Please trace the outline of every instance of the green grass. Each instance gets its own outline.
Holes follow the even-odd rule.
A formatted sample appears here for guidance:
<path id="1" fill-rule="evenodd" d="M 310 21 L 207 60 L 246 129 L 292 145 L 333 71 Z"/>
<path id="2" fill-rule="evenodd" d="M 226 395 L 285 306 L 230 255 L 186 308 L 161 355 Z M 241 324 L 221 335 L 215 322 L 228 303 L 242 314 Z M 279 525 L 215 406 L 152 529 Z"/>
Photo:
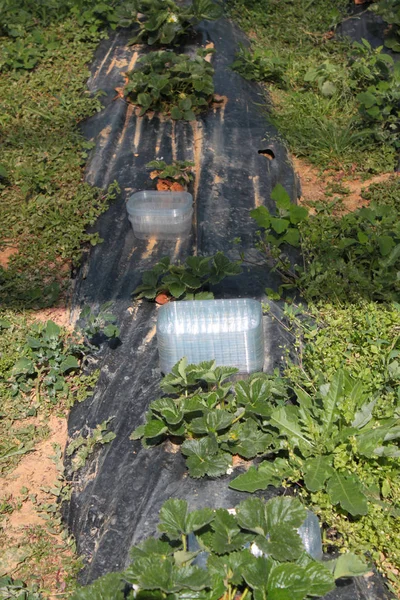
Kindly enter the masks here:
<path id="1" fill-rule="evenodd" d="M 270 2 L 251 2 L 247 0 L 230 0 L 230 15 L 251 35 L 252 45 L 258 56 L 270 57 L 271 53 L 285 63 L 285 73 L 280 83 L 271 81 L 267 85 L 273 102 L 271 119 L 295 155 L 306 158 L 315 165 L 324 169 L 332 169 L 371 174 L 393 170 L 396 163 L 396 150 L 390 145 L 376 142 L 367 126 L 360 123 L 356 87 L 360 83 L 350 66 L 353 53 L 349 40 L 332 38 L 329 33 L 347 14 L 348 2 L 343 0 L 332 0 L 322 3 L 294 0 L 288 4 L 274 0 Z M 327 96 L 323 94 L 315 81 L 309 81 L 307 73 L 316 68 L 322 76 L 321 83 L 328 81 L 335 86 L 334 91 Z"/>
<path id="2" fill-rule="evenodd" d="M 67 18 L 63 22 L 50 25 L 45 31 L 55 39 L 54 47 L 33 71 L 3 72 L 0 76 L 0 134 L 3 151 L 1 161 L 8 178 L 0 180 L 0 219 L 2 223 L 0 251 L 10 246 L 18 250 L 11 257 L 7 269 L 0 269 L 0 299 L 4 305 L 22 308 L 53 303 L 57 296 L 68 284 L 72 264 L 78 264 L 84 244 L 99 242 L 97 234 L 89 234 L 85 231 L 107 207 L 109 198 L 105 192 L 91 187 L 83 181 L 83 168 L 89 145 L 79 132 L 79 122 L 101 109 L 99 98 L 90 96 L 86 89 L 89 63 L 100 34 L 91 35 L 72 18 Z M 0 38 L 0 46 L 8 42 L 8 38 Z"/>

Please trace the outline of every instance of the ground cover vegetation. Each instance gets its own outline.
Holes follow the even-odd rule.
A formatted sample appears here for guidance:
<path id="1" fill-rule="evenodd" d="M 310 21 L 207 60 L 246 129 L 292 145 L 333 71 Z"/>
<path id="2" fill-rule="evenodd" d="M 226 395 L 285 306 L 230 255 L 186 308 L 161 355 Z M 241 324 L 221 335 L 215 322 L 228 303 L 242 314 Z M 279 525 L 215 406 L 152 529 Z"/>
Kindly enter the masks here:
<path id="1" fill-rule="evenodd" d="M 243 0 L 229 0 L 228 5 L 234 18 L 250 33 L 252 41 L 251 49 L 241 49 L 232 67 L 245 77 L 266 83 L 272 99 L 272 120 L 288 142 L 294 153 L 325 169 L 342 169 L 365 174 L 392 170 L 397 163 L 398 137 L 398 120 L 399 66 L 380 48 L 372 49 L 367 41 L 354 44 L 347 40 L 334 35 L 333 29 L 343 18 L 347 18 L 347 1 L 337 0 L 312 6 L 307 3 L 247 2 Z"/>

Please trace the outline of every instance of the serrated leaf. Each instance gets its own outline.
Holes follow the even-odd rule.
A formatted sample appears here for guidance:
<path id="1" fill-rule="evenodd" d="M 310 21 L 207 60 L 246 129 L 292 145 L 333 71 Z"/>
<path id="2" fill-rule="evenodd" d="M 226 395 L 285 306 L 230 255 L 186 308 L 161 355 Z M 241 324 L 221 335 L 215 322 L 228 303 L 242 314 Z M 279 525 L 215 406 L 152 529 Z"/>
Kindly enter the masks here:
<path id="1" fill-rule="evenodd" d="M 290 222 L 289 220 L 275 217 L 271 217 L 271 227 L 277 234 L 281 234 L 287 230 L 289 226 Z"/>
<path id="2" fill-rule="evenodd" d="M 217 509 L 215 512 L 215 516 L 212 527 L 213 528 L 212 541 L 212 550 L 218 554 L 223 554 L 237 550 L 243 547 L 247 540 L 247 536 L 241 530 L 238 525 L 234 516 L 228 513 L 228 511 L 224 509 Z"/>
<path id="3" fill-rule="evenodd" d="M 176 425 L 182 421 L 183 417 L 183 412 L 180 407 L 177 406 L 173 399 L 169 398 L 161 398 L 151 403 L 150 408 L 154 411 L 162 415 L 167 423 L 172 425 Z"/>
<path id="4" fill-rule="evenodd" d="M 164 422 L 158 419 L 152 419 L 144 425 L 144 438 L 153 438 L 161 435 L 167 432 L 168 430 Z"/>
<path id="5" fill-rule="evenodd" d="M 131 440 L 136 440 L 141 439 L 144 435 L 145 429 L 145 425 L 143 424 L 139 426 L 131 433 L 131 434 L 129 438 Z"/>
<path id="6" fill-rule="evenodd" d="M 226 453 L 218 451 L 218 443 L 208 437 L 198 440 L 190 439 L 185 441 L 181 447 L 182 453 L 188 457 L 186 461 L 189 473 L 192 477 L 197 478 L 207 475 L 211 477 L 218 477 L 224 475 L 227 469 L 231 464 L 232 459 L 230 455 Z"/>
<path id="7" fill-rule="evenodd" d="M 284 524 L 296 529 L 302 525 L 307 515 L 305 508 L 298 499 L 289 497 L 279 496 L 268 501 L 266 505 L 266 515 L 268 531 L 272 531 L 278 525 Z"/>
<path id="8" fill-rule="evenodd" d="M 140 558 L 147 557 L 154 558 L 154 555 L 158 555 L 161 557 L 166 557 L 173 554 L 174 550 L 169 543 L 153 537 L 149 537 L 137 546 L 132 548 L 130 553 L 133 560 L 136 560 Z"/>
<path id="9" fill-rule="evenodd" d="M 268 209 L 264 205 L 250 211 L 250 215 L 256 222 L 259 226 L 265 229 L 269 229 L 271 224 L 271 215 Z"/>
<path id="10" fill-rule="evenodd" d="M 302 600 L 307 597 L 309 583 L 307 579 L 304 575 L 304 569 L 294 564 L 281 564 L 283 565 L 274 566 L 271 570 L 268 579 L 267 589 L 268 593 L 268 599 L 275 600 L 282 597 L 274 594 L 284 591 L 289 593 L 292 600 Z"/>
<path id="11" fill-rule="evenodd" d="M 253 589 L 259 589 L 266 590 L 267 584 L 269 580 L 271 570 L 272 562 L 270 559 L 263 557 L 253 558 L 253 561 L 244 567 L 243 571 L 243 576 L 247 584 Z"/>
<path id="12" fill-rule="evenodd" d="M 187 535 L 190 533 L 195 532 L 202 528 L 206 525 L 213 521 L 214 517 L 214 511 L 209 508 L 205 508 L 193 511 L 187 515 L 185 526 L 185 534 Z"/>
<path id="13" fill-rule="evenodd" d="M 304 569 L 304 573 L 308 580 L 308 595 L 313 596 L 324 596 L 330 591 L 335 588 L 335 580 L 330 571 L 321 563 L 312 560 Z"/>
<path id="14" fill-rule="evenodd" d="M 332 456 L 321 455 L 316 457 L 307 459 L 303 464 L 304 481 L 308 490 L 314 492 L 323 489 L 326 481 L 333 472 L 332 463 Z"/>
<path id="15" fill-rule="evenodd" d="M 247 420 L 234 426 L 230 431 L 228 441 L 228 449 L 233 454 L 237 454 L 247 459 L 253 458 L 259 454 L 265 453 L 270 447 L 274 437 L 271 434 L 263 432 L 255 421 L 248 419 Z"/>
<path id="16" fill-rule="evenodd" d="M 30 359 L 24 357 L 19 359 L 18 359 L 13 368 L 13 372 L 15 375 L 24 374 L 33 374 L 35 370 L 33 361 Z"/>
<path id="17" fill-rule="evenodd" d="M 294 561 L 299 558 L 304 551 L 303 543 L 298 532 L 289 525 L 284 523 L 279 523 L 269 530 L 269 539 L 257 537 L 256 543 L 263 552 L 280 562 L 285 562 Z"/>
<path id="18" fill-rule="evenodd" d="M 327 492 L 331 500 L 332 504 L 340 504 L 342 508 L 354 516 L 367 514 L 368 510 L 368 504 L 367 499 L 361 490 L 359 481 L 353 476 L 345 476 L 335 472 L 328 481 Z"/>
<path id="19" fill-rule="evenodd" d="M 270 417 L 271 425 L 277 427 L 281 435 L 286 436 L 291 446 L 305 447 L 307 450 L 311 451 L 313 447 L 313 443 L 308 437 L 306 433 L 303 429 L 299 417 L 299 409 L 295 406 L 285 406 L 277 408 L 273 411 Z"/>
<path id="20" fill-rule="evenodd" d="M 246 549 L 219 556 L 212 554 L 210 555 L 207 562 L 207 567 L 209 572 L 212 576 L 217 575 L 225 581 L 230 583 L 235 586 L 240 586 L 243 582 L 243 570 L 255 560 L 250 551 Z"/>
<path id="21" fill-rule="evenodd" d="M 160 521 L 158 528 L 160 532 L 165 533 L 172 539 L 180 539 L 185 532 L 186 526 L 186 521 L 188 510 L 188 506 L 186 500 L 176 499 L 168 499 L 163 505 L 159 513 Z"/>
<path id="22" fill-rule="evenodd" d="M 267 528 L 267 524 L 265 512 L 265 504 L 259 498 L 248 498 L 240 503 L 236 509 L 237 517 L 237 521 L 242 528 L 252 531 L 260 535 L 266 536 L 268 531 Z"/>
<path id="23" fill-rule="evenodd" d="M 125 582 L 120 573 L 111 573 L 99 578 L 95 582 L 88 586 L 83 587 L 75 591 L 70 600 L 110 600 L 111 597 L 114 600 L 124 600 L 125 596 L 124 592 Z"/>
<path id="24" fill-rule="evenodd" d="M 234 418 L 233 414 L 221 409 L 208 412 L 205 416 L 198 418 L 194 419 L 190 424 L 190 429 L 195 433 L 215 433 L 222 430 L 226 429 L 232 422 Z"/>

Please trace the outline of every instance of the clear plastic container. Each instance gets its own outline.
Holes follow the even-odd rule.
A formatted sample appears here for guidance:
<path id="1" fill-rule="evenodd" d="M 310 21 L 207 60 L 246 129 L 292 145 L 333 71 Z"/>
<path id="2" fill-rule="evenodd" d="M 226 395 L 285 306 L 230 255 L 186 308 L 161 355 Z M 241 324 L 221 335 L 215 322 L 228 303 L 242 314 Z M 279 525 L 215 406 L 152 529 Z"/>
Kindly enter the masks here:
<path id="1" fill-rule="evenodd" d="M 319 519 L 314 513 L 307 509 L 307 516 L 303 524 L 299 527 L 298 532 L 302 540 L 304 548 L 309 555 L 316 560 L 321 560 L 323 556 L 322 542 Z"/>
<path id="2" fill-rule="evenodd" d="M 130 197 L 126 205 L 129 219 L 133 228 L 135 237 L 142 239 L 148 239 L 152 237 L 163 240 L 187 237 L 190 233 L 192 225 L 193 205 L 193 199 L 191 194 L 184 192 L 142 191 L 134 194 Z"/>
<path id="3" fill-rule="evenodd" d="M 191 365 L 207 360 L 215 360 L 218 366 L 236 366 L 243 374 L 262 370 L 264 361 L 264 341 L 261 303 L 251 299 L 225 299 L 223 300 L 187 301 L 170 302 L 159 309 L 157 324 L 157 335 L 161 372 L 168 373 L 177 362 L 185 356 Z"/>

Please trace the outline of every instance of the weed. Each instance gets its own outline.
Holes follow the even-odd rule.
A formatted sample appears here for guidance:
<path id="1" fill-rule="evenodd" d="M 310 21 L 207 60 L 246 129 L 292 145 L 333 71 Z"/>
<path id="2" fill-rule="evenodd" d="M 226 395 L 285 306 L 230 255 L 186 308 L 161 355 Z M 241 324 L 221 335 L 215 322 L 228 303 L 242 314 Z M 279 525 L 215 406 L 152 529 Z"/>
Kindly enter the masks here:
<path id="1" fill-rule="evenodd" d="M 275 268 L 283 274 L 287 282 L 281 289 L 292 284 L 300 288 L 307 299 L 335 298 L 339 300 L 350 299 L 364 295 L 379 300 L 398 299 L 400 290 L 397 273 L 400 267 L 400 234 L 398 226 L 398 214 L 388 206 L 373 203 L 352 213 L 337 218 L 325 213 L 307 216 L 307 211 L 303 208 L 291 204 L 289 196 L 279 184 L 274 190 L 273 194 L 279 213 L 278 217 L 273 217 L 264 206 L 252 211 L 252 215 L 260 227 L 264 228 L 266 233 L 260 235 L 259 249 L 265 253 L 268 259 L 275 261 Z M 280 248 L 285 242 L 293 246 L 301 246 L 303 265 L 292 268 L 289 259 Z"/>
<path id="2" fill-rule="evenodd" d="M 396 75 L 382 49 L 373 50 L 367 42 L 351 46 L 347 41 L 331 35 L 330 31 L 343 17 L 347 8 L 345 2 L 333 0 L 323 7 L 314 2 L 307 6 L 299 0 L 283 5 L 273 1 L 264 7 L 259 3 L 250 4 L 241 0 L 231 0 L 228 4 L 232 15 L 252 34 L 252 51 L 241 50 L 234 65 L 244 77 L 266 82 L 274 104 L 268 107 L 271 120 L 286 139 L 292 151 L 324 169 L 334 168 L 347 171 L 378 172 L 393 169 L 396 163 L 397 128 L 395 127 L 397 90 Z M 370 92 L 376 99 L 374 106 L 379 106 L 379 115 L 368 115 L 367 110 L 377 111 L 371 104 L 365 108 L 358 94 L 367 93 L 368 86 L 376 86 Z M 385 81 L 392 82 L 386 87 Z"/>
<path id="3" fill-rule="evenodd" d="M 71 471 L 75 472 L 84 466 L 88 457 L 91 455 L 97 445 L 103 445 L 108 443 L 115 439 L 116 435 L 113 431 L 107 431 L 107 429 L 110 419 L 109 419 L 99 424 L 98 424 L 94 430 L 86 437 L 80 435 L 72 440 L 67 447 L 66 454 L 69 457 L 73 455 Z"/>
<path id="4" fill-rule="evenodd" d="M 164 257 L 149 271 L 143 272 L 142 283 L 132 292 L 138 299 L 143 298 L 154 300 L 159 293 L 166 293 L 175 299 L 192 300 L 196 299 L 201 300 L 213 298 L 213 293 L 204 290 L 210 285 L 219 283 L 227 276 L 237 275 L 241 272 L 240 261 L 231 262 L 221 251 L 210 257 L 191 256 L 186 259 L 185 264 L 171 264 L 169 257 Z"/>

